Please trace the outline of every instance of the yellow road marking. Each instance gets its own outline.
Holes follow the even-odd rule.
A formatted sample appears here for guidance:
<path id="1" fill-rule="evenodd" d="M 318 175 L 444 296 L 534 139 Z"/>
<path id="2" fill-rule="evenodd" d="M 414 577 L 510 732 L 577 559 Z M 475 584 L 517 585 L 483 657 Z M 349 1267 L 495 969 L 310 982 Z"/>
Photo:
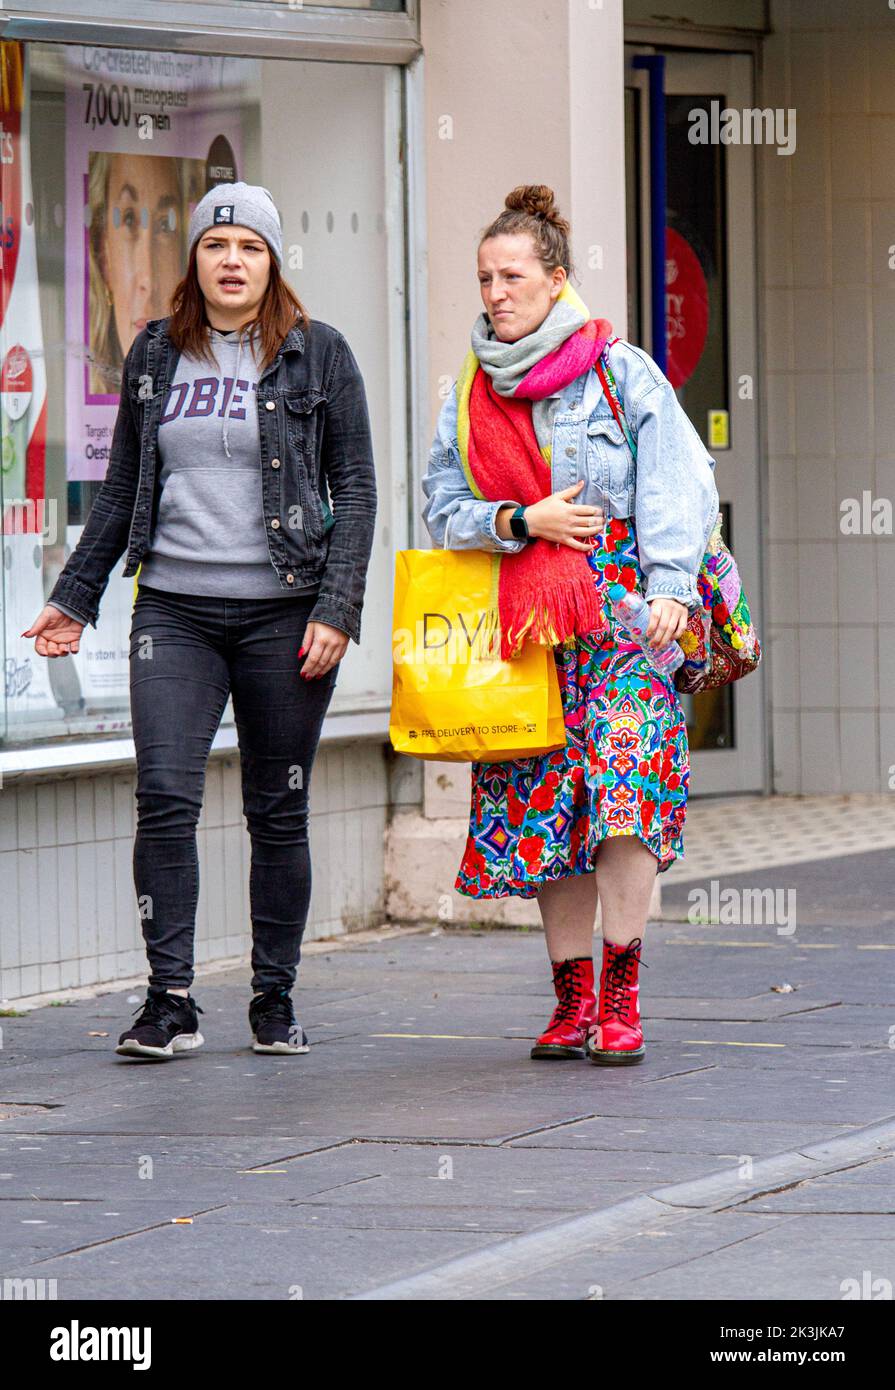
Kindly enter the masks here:
<path id="1" fill-rule="evenodd" d="M 783 949 L 780 943 L 756 941 L 740 941 L 680 939 L 669 938 L 669 944 L 679 944 L 689 946 L 704 946 L 708 945 L 715 946 L 764 948 L 773 949 Z"/>
<path id="2" fill-rule="evenodd" d="M 779 949 L 784 949 L 782 943 L 757 941 L 744 941 L 697 939 L 679 939 L 669 938 L 668 944 L 691 946 L 700 946 Z M 809 943 L 797 940 L 794 944 L 801 949 L 839 949 L 842 943 Z M 888 947 L 858 947 L 858 949 L 895 949 Z"/>
<path id="3" fill-rule="evenodd" d="M 495 1040 L 504 1041 L 508 1040 L 519 1041 L 525 1039 L 507 1039 L 501 1036 L 483 1035 L 440 1035 L 397 1033 L 375 1033 L 368 1036 L 376 1038 L 382 1038 L 395 1039 L 400 1038 L 407 1039 L 486 1040 Z"/>

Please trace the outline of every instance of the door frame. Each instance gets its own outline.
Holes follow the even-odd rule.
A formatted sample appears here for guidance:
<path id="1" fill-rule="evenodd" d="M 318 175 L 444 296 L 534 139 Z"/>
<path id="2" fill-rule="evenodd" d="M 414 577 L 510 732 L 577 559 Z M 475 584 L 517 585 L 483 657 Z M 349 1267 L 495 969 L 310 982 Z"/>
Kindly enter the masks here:
<path id="1" fill-rule="evenodd" d="M 733 546 L 749 599 L 752 617 L 760 635 L 765 632 L 764 553 L 766 484 L 758 366 L 758 276 L 755 151 L 750 145 L 725 146 L 726 247 L 730 449 L 709 450 L 716 461 L 716 480 L 721 502 L 731 503 Z M 717 95 L 724 105 L 742 110 L 753 106 L 756 85 L 754 57 L 748 52 L 693 50 L 678 45 L 625 42 L 626 87 L 636 89 L 641 106 L 639 153 L 642 227 L 649 229 L 648 123 L 645 108 L 649 95 L 643 71 L 630 68 L 633 54 L 665 54 L 665 91 L 670 95 Z M 765 655 L 753 675 L 732 685 L 734 748 L 691 751 L 692 795 L 769 793 L 771 767 Z M 652 353 L 648 305 L 642 305 L 643 347 Z M 740 383 L 751 378 L 752 399 L 740 397 Z M 640 257 L 649 257 L 648 231 L 640 236 Z M 649 287 L 649 260 L 641 264 L 641 285 Z M 702 435 L 705 421 L 694 421 Z"/>

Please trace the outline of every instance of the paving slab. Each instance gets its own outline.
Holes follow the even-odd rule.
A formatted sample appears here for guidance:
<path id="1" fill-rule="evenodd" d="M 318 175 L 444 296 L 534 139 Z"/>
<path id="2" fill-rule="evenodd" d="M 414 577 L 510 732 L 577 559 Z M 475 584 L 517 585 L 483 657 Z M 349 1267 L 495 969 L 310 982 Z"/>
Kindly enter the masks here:
<path id="1" fill-rule="evenodd" d="M 778 888 L 796 891 L 797 921 L 809 925 L 847 921 L 850 925 L 895 928 L 895 910 L 892 899 L 892 883 L 895 854 L 890 847 L 847 856 L 853 863 L 846 865 L 844 857 L 832 856 L 764 868 L 757 871 L 714 877 L 720 895 L 727 887 L 739 890 Z M 663 910 L 669 914 L 687 909 L 694 900 L 689 896 L 694 888 L 708 889 L 713 879 L 705 877 L 682 883 L 663 884 Z"/>
<path id="2" fill-rule="evenodd" d="M 744 1215 L 738 1211 L 695 1215 L 687 1221 L 685 1243 L 680 1228 L 665 1229 L 646 1225 L 641 1232 L 617 1243 L 616 1247 L 593 1254 L 574 1256 L 558 1267 L 530 1275 L 481 1294 L 482 1300 L 497 1301 L 551 1300 L 556 1301 L 610 1301 L 630 1292 L 634 1282 L 652 1274 L 659 1275 L 658 1288 L 663 1286 L 662 1275 L 670 1270 L 676 1279 L 679 1270 L 701 1255 L 710 1256 L 770 1231 L 785 1239 L 788 1217 L 776 1215 Z"/>
<path id="3" fill-rule="evenodd" d="M 831 1241 L 822 1241 L 821 1232 L 813 1223 L 818 1219 L 809 1215 L 771 1230 L 759 1232 L 752 1240 L 731 1245 L 657 1273 L 635 1278 L 603 1296 L 637 1300 L 654 1299 L 786 1300 L 796 1297 L 809 1300 L 840 1301 L 849 1288 L 860 1285 L 864 1271 L 869 1269 L 873 1281 L 883 1279 L 895 1288 L 895 1220 L 890 1238 L 881 1239 L 879 1231 L 860 1233 L 843 1230 Z"/>
<path id="4" fill-rule="evenodd" d="M 158 1136 L 152 1151 L 169 1165 L 218 1167 L 233 1164 L 246 1166 L 272 1158 L 289 1157 L 337 1146 L 350 1141 L 344 1136 L 315 1136 L 298 1139 L 270 1134 L 245 1140 L 210 1137 L 197 1137 L 178 1141 L 176 1147 L 167 1145 L 165 1136 Z M 132 1161 L 146 1150 L 135 1139 L 104 1136 L 94 1139 L 67 1134 L 40 1136 L 25 1134 L 3 1127 L 0 1131 L 0 1155 L 21 1152 L 38 1153 L 55 1162 L 93 1164 Z"/>
<path id="5" fill-rule="evenodd" d="M 197 1222 L 191 1226 L 166 1226 L 136 1234 L 122 1241 L 35 1263 L 26 1272 L 40 1278 L 56 1278 L 58 1299 L 97 1300 L 121 1298 L 140 1299 L 279 1300 L 340 1298 L 346 1290 L 371 1288 L 381 1279 L 488 1245 L 495 1237 L 494 1232 L 381 1227 L 367 1230 L 314 1226 L 295 1228 L 247 1222 L 238 1226 Z"/>
<path id="6" fill-rule="evenodd" d="M 718 1168 L 746 1151 L 756 1157 L 763 1157 L 850 1131 L 852 1126 L 840 1124 L 797 1125 L 786 1120 L 760 1124 L 746 1118 L 740 1121 L 642 1117 L 620 1122 L 617 1117 L 600 1116 L 567 1124 L 510 1141 L 511 1148 L 583 1149 L 596 1153 L 615 1153 L 627 1158 L 639 1152 L 652 1156 L 691 1154 L 712 1155 Z M 748 1150 L 743 1148 L 748 1138 Z"/>

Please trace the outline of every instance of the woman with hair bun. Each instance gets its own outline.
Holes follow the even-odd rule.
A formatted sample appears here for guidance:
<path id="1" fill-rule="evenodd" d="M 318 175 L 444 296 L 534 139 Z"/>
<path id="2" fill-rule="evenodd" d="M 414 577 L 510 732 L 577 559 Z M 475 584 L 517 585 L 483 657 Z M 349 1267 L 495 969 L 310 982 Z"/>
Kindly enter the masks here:
<path id="1" fill-rule="evenodd" d="M 470 828 L 454 887 L 469 898 L 537 897 L 553 973 L 557 1007 L 530 1054 L 535 1058 L 584 1057 L 599 1065 L 639 1062 L 645 1054 L 639 1007 L 639 964 L 654 879 L 681 855 L 690 766 L 685 718 L 671 675 L 661 674 L 649 655 L 684 634 L 690 610 L 701 604 L 696 577 L 718 510 L 714 464 L 664 374 L 645 350 L 613 334 L 610 321 L 592 317 L 571 284 L 570 229 L 547 186 L 524 184 L 507 195 L 504 211 L 480 235 L 477 273 L 484 310 L 473 324 L 470 350 L 440 413 L 423 485 L 425 523 L 437 546 L 500 551 L 498 603 L 504 658 L 516 653 L 524 638 L 551 645 L 559 678 L 567 737 L 566 747 L 538 756 L 472 764 Z M 643 596 L 651 609 L 644 647 L 615 619 L 607 590 L 616 584 Z M 595 368 L 617 387 L 637 449 L 636 465 Z M 602 911 L 602 965 L 596 988 L 592 941 L 598 893 Z"/>

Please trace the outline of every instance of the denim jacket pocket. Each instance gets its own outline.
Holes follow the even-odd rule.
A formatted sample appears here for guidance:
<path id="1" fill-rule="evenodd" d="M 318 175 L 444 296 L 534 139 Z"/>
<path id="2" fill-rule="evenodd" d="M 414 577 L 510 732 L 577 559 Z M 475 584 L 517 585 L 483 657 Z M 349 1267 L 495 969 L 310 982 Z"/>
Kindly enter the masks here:
<path id="1" fill-rule="evenodd" d="M 325 521 L 322 502 L 313 477 L 313 468 L 317 457 L 326 401 L 325 393 L 316 388 L 285 397 L 287 437 L 290 448 L 290 460 L 295 469 L 298 483 L 302 522 L 310 539 L 320 541 L 324 535 Z"/>
<path id="2" fill-rule="evenodd" d="M 627 508 L 634 482 L 634 462 L 620 426 L 614 416 L 600 416 L 590 418 L 587 425 L 586 460 L 588 477 L 616 507 Z"/>
<path id="3" fill-rule="evenodd" d="M 327 396 L 316 388 L 284 397 L 286 409 L 286 434 L 293 449 L 300 450 L 307 459 L 315 459 L 320 451 L 320 444 L 325 414 L 327 410 Z"/>
<path id="4" fill-rule="evenodd" d="M 325 406 L 326 396 L 321 390 L 314 388 L 295 394 L 285 395 L 284 400 L 286 411 L 287 431 L 291 442 L 308 456 L 314 457 L 316 453 L 316 443 L 324 413 L 321 407 Z"/>

